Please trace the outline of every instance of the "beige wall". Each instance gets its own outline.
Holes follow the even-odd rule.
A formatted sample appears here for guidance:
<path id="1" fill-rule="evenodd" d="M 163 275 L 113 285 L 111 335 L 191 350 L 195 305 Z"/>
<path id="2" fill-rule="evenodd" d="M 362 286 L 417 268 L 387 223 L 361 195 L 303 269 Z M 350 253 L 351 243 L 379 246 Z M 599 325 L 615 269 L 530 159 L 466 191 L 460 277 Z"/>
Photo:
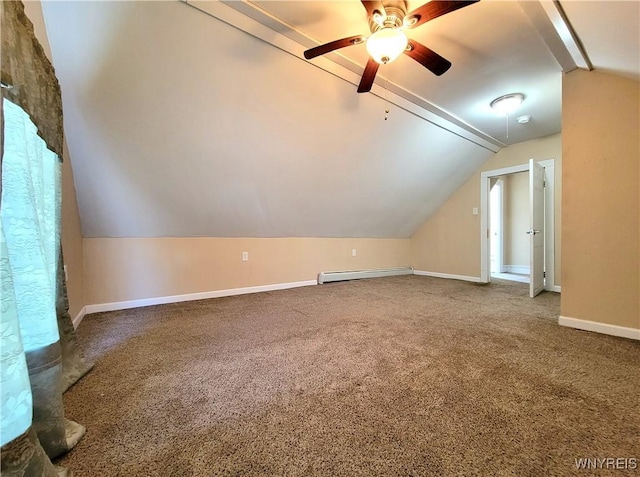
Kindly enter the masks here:
<path id="1" fill-rule="evenodd" d="M 640 122 L 640 83 L 604 73 L 577 71 L 563 76 L 563 237 L 561 314 L 566 317 L 599 322 L 627 327 L 640 328 L 639 286 L 639 234 L 640 206 L 639 202 Z"/>
<path id="2" fill-rule="evenodd" d="M 62 178 L 62 244 L 64 257 L 68 273 L 67 288 L 71 317 L 74 318 L 86 304 L 84 293 L 83 246 L 79 215 L 72 169 L 68 151 L 65 142 L 63 155 Z M 34 25 L 34 31 L 48 58 L 52 59 L 51 51 L 47 35 L 40 1 L 24 1 L 25 12 Z"/>
<path id="3" fill-rule="evenodd" d="M 89 238 L 84 240 L 86 295 L 89 305 L 167 296 L 300 281 L 315 280 L 319 272 L 409 266 L 410 262 L 410 239 L 320 238 Z M 241 262 L 242 251 L 249 252 L 249 261 Z M 356 257 L 351 256 L 354 248 L 358 251 Z"/>
<path id="4" fill-rule="evenodd" d="M 418 270 L 480 278 L 481 268 L 480 241 L 480 215 L 471 215 L 474 207 L 480 208 L 480 176 L 482 172 L 527 163 L 530 158 L 538 160 L 555 159 L 555 256 L 556 260 L 555 271 L 555 285 L 560 285 L 561 227 L 561 201 L 562 185 L 561 181 L 562 161 L 561 134 L 515 144 L 502 150 L 491 157 L 468 180 L 416 233 L 411 240 L 411 253 L 412 265 Z"/>
<path id="5" fill-rule="evenodd" d="M 523 173 L 510 174 L 503 177 L 505 190 L 505 199 L 504 252 L 504 264 L 508 266 L 523 266 L 528 267 L 530 263 L 530 255 L 529 236 L 525 233 L 529 228 L 529 173 Z"/>
<path id="6" fill-rule="evenodd" d="M 83 240 L 72 168 L 67 147 L 65 142 L 62 172 L 62 242 L 64 261 L 67 268 L 67 290 L 69 302 L 69 311 L 73 320 L 81 310 L 87 303 L 84 290 L 84 273 Z"/>

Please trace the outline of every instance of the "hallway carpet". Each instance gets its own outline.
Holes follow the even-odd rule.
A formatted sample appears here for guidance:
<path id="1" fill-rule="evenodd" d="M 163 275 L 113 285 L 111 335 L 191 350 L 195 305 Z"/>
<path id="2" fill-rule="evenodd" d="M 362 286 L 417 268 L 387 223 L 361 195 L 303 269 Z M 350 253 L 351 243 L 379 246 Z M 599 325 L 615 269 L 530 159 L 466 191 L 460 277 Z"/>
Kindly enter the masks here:
<path id="1" fill-rule="evenodd" d="M 64 395 L 66 416 L 87 426 L 87 435 L 60 463 L 81 476 L 427 476 L 478 475 L 497 476 L 590 475 L 576 468 L 576 458 L 640 458 L 639 342 L 558 327 L 559 294 L 545 293 L 530 300 L 526 284 L 496 280 L 488 285 L 418 276 L 401 276 L 349 282 L 87 315 L 77 331 L 94 370 Z M 614 475 L 632 475 L 629 469 L 616 471 Z"/>

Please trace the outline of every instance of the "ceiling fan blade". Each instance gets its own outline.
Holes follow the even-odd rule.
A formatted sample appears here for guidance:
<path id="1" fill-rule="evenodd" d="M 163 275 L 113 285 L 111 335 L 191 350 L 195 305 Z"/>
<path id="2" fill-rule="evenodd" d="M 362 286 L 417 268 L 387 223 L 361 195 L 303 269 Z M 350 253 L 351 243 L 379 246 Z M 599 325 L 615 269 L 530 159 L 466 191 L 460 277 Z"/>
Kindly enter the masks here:
<path id="1" fill-rule="evenodd" d="M 439 76 L 446 72 L 451 66 L 451 62 L 414 40 L 409 40 L 408 45 L 408 49 L 403 52 L 428 69 L 437 76 Z"/>
<path id="2" fill-rule="evenodd" d="M 432 0 L 408 13 L 405 18 L 405 26 L 408 28 L 415 28 L 424 23 L 456 10 L 480 1 L 478 0 Z"/>
<path id="3" fill-rule="evenodd" d="M 375 11 L 379 11 L 383 18 L 386 17 L 386 11 L 384 7 L 383 2 L 379 0 L 361 0 L 363 5 L 367 11 L 368 18 L 372 18 Z"/>
<path id="4" fill-rule="evenodd" d="M 358 93 L 365 93 L 370 91 L 372 87 L 377 72 L 379 67 L 379 63 L 378 63 L 370 57 L 364 70 L 363 75 L 357 90 Z"/>
<path id="5" fill-rule="evenodd" d="M 339 49 L 349 46 L 361 43 L 365 41 L 367 38 L 361 35 L 356 35 L 358 36 L 354 36 L 337 40 L 309 49 L 304 52 L 304 57 L 307 59 L 311 59 L 316 57 L 330 52 Z"/>

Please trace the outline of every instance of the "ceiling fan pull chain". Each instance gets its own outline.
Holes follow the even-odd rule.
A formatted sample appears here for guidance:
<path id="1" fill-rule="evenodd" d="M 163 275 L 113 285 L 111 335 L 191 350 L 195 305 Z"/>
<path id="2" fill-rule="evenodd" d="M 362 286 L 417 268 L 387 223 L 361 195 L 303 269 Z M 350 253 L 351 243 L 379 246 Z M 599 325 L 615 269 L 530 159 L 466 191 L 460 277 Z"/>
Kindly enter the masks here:
<path id="1" fill-rule="evenodd" d="M 384 95 L 385 105 L 385 115 L 384 120 L 386 121 L 388 120 L 389 108 L 389 102 L 387 97 L 388 93 L 388 78 L 385 78 L 385 91 Z"/>
<path id="2" fill-rule="evenodd" d="M 507 112 L 506 117 L 506 139 L 510 138 L 509 137 L 509 115 Z"/>

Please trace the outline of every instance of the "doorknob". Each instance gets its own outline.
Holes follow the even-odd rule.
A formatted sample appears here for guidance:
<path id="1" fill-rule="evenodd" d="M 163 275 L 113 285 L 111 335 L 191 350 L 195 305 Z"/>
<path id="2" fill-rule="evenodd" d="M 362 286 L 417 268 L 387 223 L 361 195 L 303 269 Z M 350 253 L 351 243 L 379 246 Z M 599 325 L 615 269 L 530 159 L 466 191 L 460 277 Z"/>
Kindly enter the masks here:
<path id="1" fill-rule="evenodd" d="M 533 229 L 528 231 L 525 233 L 529 235 L 533 234 L 536 235 L 534 234 L 538 234 L 541 232 L 538 230 L 533 230 Z"/>

